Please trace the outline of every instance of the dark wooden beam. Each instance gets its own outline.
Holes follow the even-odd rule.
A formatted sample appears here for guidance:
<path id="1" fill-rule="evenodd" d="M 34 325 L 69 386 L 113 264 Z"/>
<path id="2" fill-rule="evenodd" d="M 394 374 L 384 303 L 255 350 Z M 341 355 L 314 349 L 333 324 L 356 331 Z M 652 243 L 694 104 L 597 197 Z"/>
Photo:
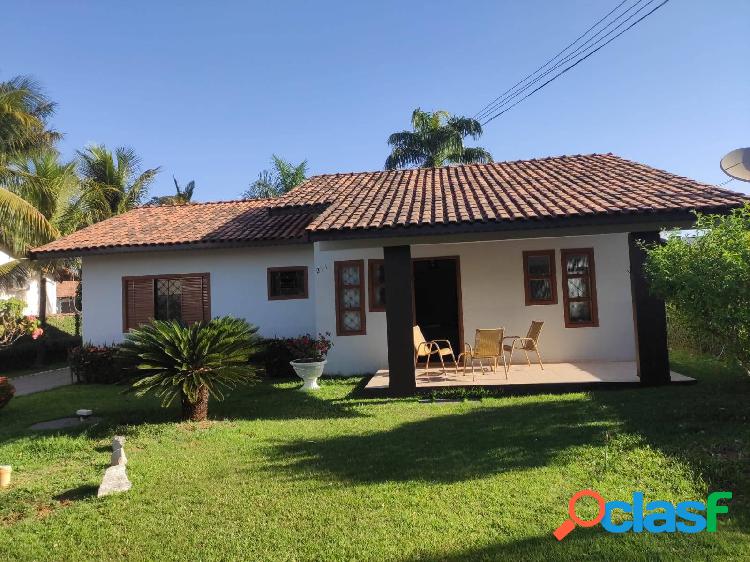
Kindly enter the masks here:
<path id="1" fill-rule="evenodd" d="M 658 385 L 670 383 L 670 374 L 667 341 L 667 330 L 665 304 L 663 300 L 651 294 L 647 280 L 644 274 L 645 253 L 641 247 L 642 243 L 649 244 L 660 243 L 659 231 L 633 232 L 628 234 L 632 302 L 636 344 L 636 357 L 638 373 L 642 385 Z"/>
<path id="2" fill-rule="evenodd" d="M 413 276 L 410 245 L 384 247 L 384 263 L 385 275 L 387 335 L 389 378 L 389 389 L 392 394 L 404 396 L 413 394 L 416 389 L 413 343 Z"/>

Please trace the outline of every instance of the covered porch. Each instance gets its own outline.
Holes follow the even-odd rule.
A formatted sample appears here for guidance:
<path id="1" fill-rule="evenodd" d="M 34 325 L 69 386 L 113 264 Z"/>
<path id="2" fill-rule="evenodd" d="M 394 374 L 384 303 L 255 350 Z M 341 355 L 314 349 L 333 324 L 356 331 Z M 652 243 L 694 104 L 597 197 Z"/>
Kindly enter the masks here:
<path id="1" fill-rule="evenodd" d="M 506 259 L 494 277 L 486 275 L 487 283 L 473 285 L 473 293 L 480 287 L 484 302 L 475 303 L 472 310 L 474 318 L 483 316 L 482 325 L 471 326 L 462 312 L 461 300 L 472 299 L 472 290 L 465 286 L 477 270 L 460 274 L 457 290 L 459 335 L 457 347 L 459 351 L 472 340 L 474 327 L 506 326 L 511 335 L 524 335 L 519 321 L 507 321 L 516 310 L 535 320 L 542 320 L 545 314 L 553 317 L 547 321 L 547 349 L 553 349 L 543 370 L 539 364 L 514 363 L 506 376 L 502 368 L 495 372 L 475 370 L 475 374 L 432 368 L 428 371 L 415 366 L 414 326 L 420 324 L 419 295 L 425 293 L 416 274 L 414 250 L 432 252 L 413 245 L 383 245 L 385 277 L 398 282 L 385 283 L 388 369 L 380 369 L 366 386 L 370 390 L 382 390 L 394 395 L 408 395 L 424 389 L 457 386 L 506 387 L 510 389 L 544 391 L 548 388 L 653 385 L 693 382 L 686 377 L 670 372 L 666 336 L 666 319 L 664 303 L 650 294 L 643 272 L 644 253 L 641 245 L 659 243 L 658 230 L 631 232 L 625 235 L 623 247 L 616 248 L 617 257 L 603 248 L 591 252 L 587 267 L 590 271 L 586 290 L 594 294 L 594 252 L 601 260 L 610 259 L 608 267 L 601 267 L 599 288 L 602 323 L 593 314 L 590 322 L 578 327 L 568 320 L 568 302 L 546 307 L 514 299 L 516 303 L 499 314 L 486 314 L 498 308 L 499 301 L 509 302 L 507 295 L 525 286 L 527 280 L 514 283 L 514 290 L 502 289 L 494 283 L 508 272 L 518 270 L 518 262 Z M 480 262 L 498 261 L 497 254 L 488 248 Z M 570 251 L 557 249 L 549 253 L 563 260 Z M 629 331 L 617 332 L 612 328 L 617 325 L 627 326 Z M 560 357 L 564 345 L 570 345 L 566 357 Z M 563 291 L 568 290 L 563 265 Z M 513 244 L 514 252 L 520 255 L 520 244 Z M 597 309 L 596 301 L 590 301 L 590 308 Z M 440 335 L 428 335 L 426 339 L 438 339 Z M 538 244 L 555 244 L 549 239 Z M 553 274 L 551 285 L 558 286 Z M 445 280 L 436 281 L 444 288 Z M 563 322 L 555 314 L 565 317 Z M 554 270 L 554 256 L 551 261 Z"/>
<path id="2" fill-rule="evenodd" d="M 636 362 L 629 361 L 621 362 L 574 362 L 545 364 L 544 370 L 537 364 L 512 364 L 506 375 L 501 365 L 494 373 L 490 368 L 476 365 L 473 374 L 470 368 L 465 371 L 460 365 L 457 373 L 453 368 L 448 368 L 444 371 L 439 367 L 431 366 L 429 370 L 417 368 L 415 372 L 415 390 L 437 389 L 453 387 L 478 387 L 505 388 L 509 391 L 556 391 L 617 387 L 640 386 L 641 382 Z M 383 392 L 388 391 L 390 382 L 388 369 L 380 369 L 370 380 L 366 386 L 365 390 Z M 692 384 L 696 380 L 670 370 L 670 383 Z"/>

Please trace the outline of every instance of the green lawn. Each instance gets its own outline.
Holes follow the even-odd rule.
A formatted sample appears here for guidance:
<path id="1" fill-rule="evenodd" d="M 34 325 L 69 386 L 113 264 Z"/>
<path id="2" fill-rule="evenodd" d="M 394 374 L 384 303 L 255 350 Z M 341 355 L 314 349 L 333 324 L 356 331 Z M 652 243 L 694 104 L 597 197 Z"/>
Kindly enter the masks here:
<path id="1" fill-rule="evenodd" d="M 479 402 L 421 404 L 416 401 L 353 398 L 358 380 L 325 381 L 322 392 L 312 397 L 294 391 L 297 383 L 262 384 L 236 393 L 223 404 L 212 403 L 213 422 L 202 425 L 172 423 L 177 410 L 161 411 L 156 402 L 121 395 L 119 387 L 70 387 L 13 400 L 0 414 L 0 462 L 14 465 L 14 487 L 0 494 L 0 560 L 78 559 L 313 560 L 462 560 L 485 559 L 539 560 L 624 559 L 657 560 L 747 559 L 750 555 L 750 472 L 748 465 L 750 378 L 714 362 L 675 355 L 674 368 L 701 379 L 700 385 L 680 387 L 485 399 Z M 644 490 L 647 499 L 705 500 L 708 490 L 730 490 L 735 496 L 716 533 L 689 535 L 611 535 L 599 528 L 577 529 L 560 544 L 550 534 L 565 518 L 568 497 L 585 486 L 598 490 L 607 499 L 629 499 L 631 491 Z M 109 458 L 109 439 L 118 432 L 128 436 L 129 473 L 135 487 L 130 493 L 101 500 L 92 497 Z M 79 407 L 91 407 L 107 421 L 86 432 L 39 434 L 24 429 L 33 422 L 65 415 Z"/>

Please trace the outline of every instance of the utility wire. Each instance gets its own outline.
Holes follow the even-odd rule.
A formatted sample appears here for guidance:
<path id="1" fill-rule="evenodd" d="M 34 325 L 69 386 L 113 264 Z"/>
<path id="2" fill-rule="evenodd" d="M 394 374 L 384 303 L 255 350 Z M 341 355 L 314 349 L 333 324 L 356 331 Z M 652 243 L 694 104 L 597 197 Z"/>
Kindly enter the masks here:
<path id="1" fill-rule="evenodd" d="M 645 0 L 638 0 L 580 45 L 573 51 L 567 54 L 553 66 L 541 74 L 533 78 L 529 83 L 518 89 L 512 88 L 510 92 L 496 100 L 480 113 L 478 119 L 483 119 L 495 112 L 522 94 L 544 78 L 577 57 L 596 47 L 608 37 L 637 16 L 640 12 L 651 4 L 657 0 L 650 0 L 603 36 L 604 37 L 597 38 L 605 32 Z M 614 9 L 620 8 L 622 3 Z"/>
<path id="2" fill-rule="evenodd" d="M 482 127 L 508 111 L 570 70 L 591 56 L 616 39 L 668 3 L 671 0 L 663 0 L 662 2 L 605 42 L 587 53 L 572 64 L 568 66 L 548 80 L 525 95 L 520 99 L 504 109 L 483 120 Z"/>
<path id="3" fill-rule="evenodd" d="M 517 87 L 524 83 L 551 64 L 589 33 L 627 2 L 629 0 L 622 0 L 619 4 L 590 27 L 582 34 L 555 55 L 544 64 L 509 88 L 477 112 L 474 116 L 475 119 L 480 118 L 482 114 L 486 113 L 488 109 Z"/>

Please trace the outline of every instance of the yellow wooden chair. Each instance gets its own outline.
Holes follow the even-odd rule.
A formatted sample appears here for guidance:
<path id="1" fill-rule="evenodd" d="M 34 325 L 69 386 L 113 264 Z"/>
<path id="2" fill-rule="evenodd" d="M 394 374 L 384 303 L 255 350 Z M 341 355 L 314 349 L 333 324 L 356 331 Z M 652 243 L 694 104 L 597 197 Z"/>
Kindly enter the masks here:
<path id="1" fill-rule="evenodd" d="M 527 352 L 531 351 L 536 352 L 541 369 L 544 369 L 539 349 L 539 338 L 544 322 L 542 321 L 532 321 L 526 337 L 510 336 L 503 338 L 512 340 L 510 345 L 503 345 L 503 350 L 509 352 L 510 354 L 507 364 L 510 366 L 512 363 L 512 358 L 514 350 L 522 350 L 526 357 L 528 366 L 532 366 Z"/>
<path id="2" fill-rule="evenodd" d="M 436 354 L 440 361 L 444 373 L 445 371 L 445 359 L 449 358 L 452 360 L 456 374 L 458 374 L 458 364 L 453 350 L 449 340 L 435 340 L 427 341 L 419 327 L 415 325 L 413 328 L 413 336 L 415 353 L 414 360 L 415 370 L 420 357 L 426 357 L 425 371 L 429 373 L 429 367 L 430 357 Z"/>
<path id="3" fill-rule="evenodd" d="M 502 359 L 505 374 L 507 379 L 508 366 L 502 348 L 502 344 L 504 337 L 504 328 L 497 329 L 476 329 L 475 334 L 474 346 L 465 343 L 464 352 L 460 354 L 458 358 L 459 362 L 463 361 L 463 366 L 464 374 L 466 374 L 467 360 L 471 365 L 472 375 L 474 379 L 474 359 L 478 360 L 482 371 L 484 368 L 482 361 L 484 359 L 488 359 L 492 361 L 492 371 L 496 373 L 499 359 Z"/>

